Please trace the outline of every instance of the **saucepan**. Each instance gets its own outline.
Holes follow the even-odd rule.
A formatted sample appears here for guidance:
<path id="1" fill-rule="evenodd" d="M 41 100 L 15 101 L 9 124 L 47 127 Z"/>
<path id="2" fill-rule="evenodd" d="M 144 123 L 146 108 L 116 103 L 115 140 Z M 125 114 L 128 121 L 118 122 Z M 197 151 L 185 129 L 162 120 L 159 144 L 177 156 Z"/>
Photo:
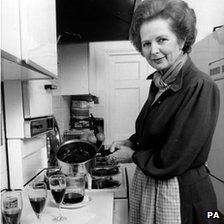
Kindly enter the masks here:
<path id="1" fill-rule="evenodd" d="M 88 184 L 88 188 L 91 189 L 91 187 L 92 179 L 90 174 L 91 170 L 94 166 L 95 159 L 94 159 L 98 151 L 98 148 L 93 144 L 87 141 L 83 140 L 74 139 L 65 142 L 61 144 L 57 152 L 56 156 L 58 163 L 59 167 L 61 168 L 61 172 L 68 176 L 74 176 L 80 174 L 84 174 L 87 176 Z"/>

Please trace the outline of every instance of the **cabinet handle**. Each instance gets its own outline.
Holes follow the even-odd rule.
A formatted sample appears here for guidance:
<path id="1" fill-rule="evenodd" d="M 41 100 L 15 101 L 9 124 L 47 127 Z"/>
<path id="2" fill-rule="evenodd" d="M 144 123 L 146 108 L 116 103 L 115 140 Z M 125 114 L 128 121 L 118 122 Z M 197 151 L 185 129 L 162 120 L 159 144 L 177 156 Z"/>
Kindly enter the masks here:
<path id="1" fill-rule="evenodd" d="M 55 85 L 48 84 L 44 85 L 44 88 L 47 90 L 52 90 L 57 89 L 57 86 Z"/>

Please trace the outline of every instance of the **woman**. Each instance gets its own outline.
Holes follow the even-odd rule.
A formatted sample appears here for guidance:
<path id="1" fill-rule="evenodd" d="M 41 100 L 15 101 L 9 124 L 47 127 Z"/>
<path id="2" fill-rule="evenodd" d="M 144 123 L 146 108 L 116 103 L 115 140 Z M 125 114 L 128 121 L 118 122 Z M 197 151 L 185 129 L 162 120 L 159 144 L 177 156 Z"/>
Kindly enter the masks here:
<path id="1" fill-rule="evenodd" d="M 136 132 L 128 140 L 114 142 L 111 147 L 112 156 L 121 162 L 134 162 L 137 166 L 134 176 L 130 196 L 130 224 L 179 224 L 208 223 L 206 211 L 217 211 L 216 198 L 205 164 L 207 160 L 219 110 L 219 91 L 216 85 L 209 76 L 197 69 L 188 55 L 195 40 L 196 34 L 196 19 L 194 10 L 189 8 L 187 4 L 180 0 L 145 0 L 136 8 L 130 30 L 130 39 L 136 48 L 156 71 L 148 77 L 152 82 L 147 100 L 136 121 Z M 216 223 L 214 219 L 210 223 Z"/>

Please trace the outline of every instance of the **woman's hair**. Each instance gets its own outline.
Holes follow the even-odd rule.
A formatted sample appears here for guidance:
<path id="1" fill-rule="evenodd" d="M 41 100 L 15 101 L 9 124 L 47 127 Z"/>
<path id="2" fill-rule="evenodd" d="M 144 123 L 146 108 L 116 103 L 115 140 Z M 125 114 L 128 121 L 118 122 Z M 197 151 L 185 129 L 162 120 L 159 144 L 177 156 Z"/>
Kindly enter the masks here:
<path id="1" fill-rule="evenodd" d="M 140 32 L 141 25 L 145 22 L 156 18 L 171 19 L 171 30 L 176 34 L 178 41 L 185 41 L 184 47 L 182 49 L 184 53 L 190 53 L 191 47 L 195 41 L 197 33 L 196 26 L 196 18 L 194 10 L 188 7 L 187 3 L 181 0 L 144 0 L 136 9 L 134 13 L 131 25 L 129 32 L 129 38 L 137 50 L 142 53 L 141 41 Z"/>

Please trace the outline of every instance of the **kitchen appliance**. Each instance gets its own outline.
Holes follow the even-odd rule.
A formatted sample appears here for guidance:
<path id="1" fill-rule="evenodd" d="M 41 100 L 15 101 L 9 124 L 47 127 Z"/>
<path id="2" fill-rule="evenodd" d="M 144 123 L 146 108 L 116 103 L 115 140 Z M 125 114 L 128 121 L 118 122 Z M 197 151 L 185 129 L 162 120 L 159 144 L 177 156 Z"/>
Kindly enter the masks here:
<path id="1" fill-rule="evenodd" d="M 127 171 L 125 166 L 121 164 L 119 164 L 114 160 L 108 159 L 107 155 L 110 153 L 108 149 L 105 149 L 105 146 L 103 145 L 96 155 L 95 160 L 94 168 L 92 170 L 92 190 L 101 191 L 110 191 L 114 192 L 114 195 L 115 199 L 127 199 L 128 197 L 128 182 Z"/>
<path id="2" fill-rule="evenodd" d="M 102 180 L 102 183 L 104 179 L 110 184 L 100 184 L 99 183 L 97 187 L 94 182 L 96 181 L 95 177 L 93 177 L 92 186 L 91 192 L 92 191 L 98 191 L 113 192 L 114 194 L 114 198 L 119 200 L 120 199 L 128 200 L 128 177 L 127 170 L 125 166 L 121 164 L 119 164 L 119 172 L 115 175 L 108 177 L 110 176 L 105 176 L 98 179 L 97 178 L 98 184 L 100 180 Z M 39 173 L 30 180 L 30 182 L 26 183 L 26 185 L 30 183 L 31 182 L 38 180 L 42 180 L 46 182 L 48 181 L 46 180 L 47 170 L 49 169 L 45 168 L 44 169 L 39 172 Z M 88 185 L 85 186 L 88 188 Z M 114 184 L 113 183 L 116 183 L 116 185 Z M 110 185 L 111 182 L 112 184 Z"/>
<path id="3" fill-rule="evenodd" d="M 78 173 L 87 173 L 88 188 L 92 188 L 94 190 L 111 191 L 115 193 L 115 198 L 127 199 L 128 195 L 127 188 L 128 183 L 127 178 L 127 173 L 126 169 L 123 165 L 119 164 L 114 160 L 108 160 L 107 157 L 109 151 L 107 149 L 105 150 L 104 144 L 99 151 L 96 146 L 86 141 L 78 140 L 71 140 L 63 143 L 60 147 L 57 154 L 58 164 L 63 174 L 75 176 Z M 86 162 L 76 163 L 66 163 L 61 160 L 65 160 L 61 157 L 67 157 L 69 160 L 69 157 L 75 158 L 75 154 L 81 154 L 77 152 L 74 153 L 75 149 L 82 150 L 85 150 L 85 152 L 92 151 L 95 153 L 91 154 L 91 153 L 86 157 L 92 158 L 85 161 Z M 78 149 L 80 146 L 82 149 Z"/>
<path id="4" fill-rule="evenodd" d="M 52 94 L 51 90 L 46 90 L 45 85 L 51 84 L 50 80 L 31 80 L 27 81 L 17 80 L 7 80 L 3 82 L 4 96 L 3 104 L 6 123 L 5 131 L 6 129 L 6 146 L 8 161 L 9 183 L 9 187 L 15 189 L 20 189 L 37 173 L 42 169 L 47 166 L 46 133 L 52 130 L 54 126 L 52 112 Z"/>
<path id="5" fill-rule="evenodd" d="M 191 55 L 190 55 L 193 61 L 199 69 L 203 71 L 211 77 L 217 85 L 220 91 L 220 103 L 219 116 L 217 122 L 216 128 L 214 132 L 212 144 L 207 163 L 209 169 L 212 182 L 216 193 L 218 205 L 218 209 L 224 214 L 224 172 L 223 167 L 224 153 L 223 149 L 224 141 L 224 134 L 223 130 L 224 124 L 224 71 L 224 25 L 213 28 L 213 32 L 202 40 L 198 42 L 193 46 Z"/>
<path id="6" fill-rule="evenodd" d="M 114 198 L 113 223 L 116 224 L 121 224 L 127 223 L 128 219 L 128 174 L 127 169 L 125 164 L 115 164 L 118 165 L 118 172 L 115 174 L 107 176 L 102 176 L 98 178 L 97 179 L 98 185 L 96 188 L 94 181 L 96 177 L 93 176 L 92 189 L 90 190 L 86 189 L 85 192 L 87 196 L 92 192 L 113 192 Z M 45 176 L 46 170 L 46 169 L 42 170 L 32 181 L 39 180 L 43 180 Z M 100 180 L 104 180 L 105 179 L 109 180 L 109 183 L 118 183 L 116 186 L 114 185 L 103 184 L 99 184 Z M 99 159 L 101 155 L 100 150 L 95 157 L 98 157 L 98 165 L 104 165 L 106 163 L 102 164 L 102 160 L 106 161 L 103 158 Z M 74 208 L 71 204 L 71 207 L 69 207 L 65 206 L 66 209 L 70 209 L 69 208 L 73 209 Z M 105 150 L 104 145 L 101 150 Z M 101 159 L 100 164 L 99 164 L 99 160 Z M 113 165 L 112 163 L 109 165 Z M 75 207 L 78 208 L 80 207 Z"/>

